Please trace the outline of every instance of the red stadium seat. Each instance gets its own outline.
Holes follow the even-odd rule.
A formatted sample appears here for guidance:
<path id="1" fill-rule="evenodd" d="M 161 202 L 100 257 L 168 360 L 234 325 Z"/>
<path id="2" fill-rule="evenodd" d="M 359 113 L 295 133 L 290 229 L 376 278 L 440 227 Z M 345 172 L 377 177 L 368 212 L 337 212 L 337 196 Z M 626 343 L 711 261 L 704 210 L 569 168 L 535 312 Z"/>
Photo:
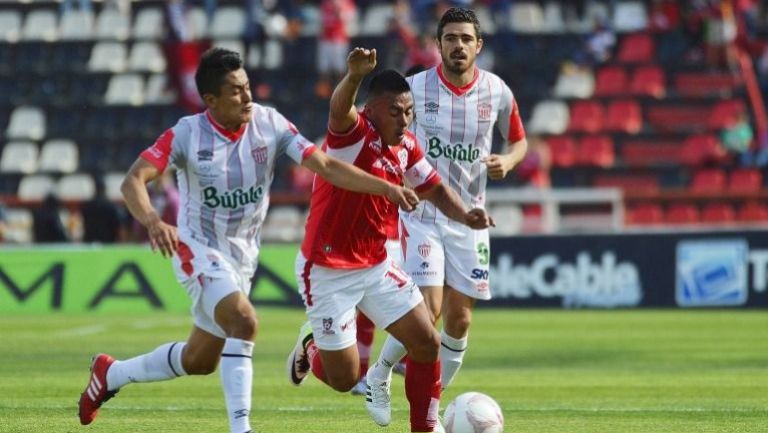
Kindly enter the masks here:
<path id="1" fill-rule="evenodd" d="M 628 224 L 641 225 L 661 224 L 664 220 L 663 210 L 659 204 L 655 203 L 645 203 L 633 206 L 628 210 L 627 217 Z"/>
<path id="2" fill-rule="evenodd" d="M 693 224 L 699 222 L 699 211 L 693 204 L 685 203 L 677 203 L 669 206 L 666 213 L 666 222 L 670 224 Z"/>
<path id="3" fill-rule="evenodd" d="M 738 193 L 752 193 L 760 191 L 762 188 L 762 181 L 763 181 L 761 172 L 757 169 L 742 168 L 734 170 L 730 175 L 728 181 L 728 191 Z"/>
<path id="4" fill-rule="evenodd" d="M 619 100 L 611 102 L 608 107 L 607 122 L 606 120 L 605 130 L 617 132 L 621 132 L 633 134 L 639 133 L 643 126 L 641 106 L 636 101 L 630 100 Z"/>
<path id="5" fill-rule="evenodd" d="M 683 143 L 681 151 L 681 161 L 685 164 L 696 166 L 709 162 L 715 162 L 723 160 L 726 156 L 726 152 L 719 143 L 718 139 L 713 134 L 697 134 L 688 137 Z"/>
<path id="6" fill-rule="evenodd" d="M 726 175 L 721 169 L 706 169 L 698 171 L 694 175 L 691 184 L 691 191 L 702 193 L 710 192 L 714 193 L 724 191 L 726 184 Z"/>
<path id="7" fill-rule="evenodd" d="M 737 217 L 738 220 L 744 222 L 749 222 L 758 223 L 756 222 L 768 223 L 768 205 L 758 202 L 748 202 L 739 209 Z"/>
<path id="8" fill-rule="evenodd" d="M 740 116 L 746 112 L 746 107 L 744 101 L 736 99 L 732 100 L 726 100 L 718 102 L 712 109 L 708 118 L 708 128 L 717 130 L 733 125 L 737 121 Z"/>
<path id="9" fill-rule="evenodd" d="M 598 187 L 609 187 L 620 188 L 626 194 L 649 194 L 656 193 L 660 190 L 659 179 L 654 175 L 635 174 L 631 175 L 600 175 L 596 176 L 593 182 L 593 186 Z"/>
<path id="10" fill-rule="evenodd" d="M 607 66 L 600 69 L 597 73 L 596 78 L 594 96 L 610 96 L 623 95 L 627 94 L 628 88 L 628 79 L 626 71 L 623 67 L 613 66 Z"/>
<path id="11" fill-rule="evenodd" d="M 702 212 L 701 217 L 702 222 L 709 223 L 729 223 L 735 221 L 735 213 L 733 208 L 729 203 L 713 202 L 705 205 Z"/>
<path id="12" fill-rule="evenodd" d="M 679 94 L 684 96 L 699 97 L 731 95 L 735 92 L 742 82 L 740 77 L 730 73 L 719 73 L 697 72 L 695 73 L 680 73 L 675 76 L 675 86 Z"/>
<path id="13" fill-rule="evenodd" d="M 654 140 L 652 141 L 627 141 L 621 147 L 621 157 L 624 163 L 631 166 L 646 166 L 675 164 L 680 162 L 682 146 L 676 142 L 667 142 Z"/>
<path id="14" fill-rule="evenodd" d="M 546 140 L 549 147 L 553 166 L 558 167 L 570 167 L 574 165 L 576 161 L 576 145 L 572 137 L 565 136 L 553 136 Z"/>
<path id="15" fill-rule="evenodd" d="M 708 120 L 712 110 L 709 106 L 689 105 L 685 105 L 669 106 L 665 105 L 663 106 L 653 106 L 648 108 L 647 113 L 647 117 L 648 121 L 653 128 L 659 131 L 683 132 L 704 130 L 708 128 Z"/>
<path id="16" fill-rule="evenodd" d="M 589 136 L 582 138 L 577 156 L 577 162 L 584 165 L 602 167 L 610 167 L 614 165 L 615 161 L 614 143 L 610 136 Z"/>
<path id="17" fill-rule="evenodd" d="M 588 132 L 593 133 L 598 132 L 602 129 L 604 117 L 604 109 L 602 104 L 596 101 L 578 101 L 571 104 L 569 127 L 569 131 L 580 132 Z"/>
<path id="18" fill-rule="evenodd" d="M 630 85 L 630 91 L 633 95 L 640 96 L 649 96 L 657 98 L 662 98 L 666 93 L 665 79 L 663 70 L 657 66 L 646 66 L 635 69 Z"/>
<path id="19" fill-rule="evenodd" d="M 625 36 L 619 49 L 617 60 L 623 63 L 649 63 L 653 61 L 654 55 L 654 45 L 652 37 L 648 34 L 644 33 L 638 33 Z"/>

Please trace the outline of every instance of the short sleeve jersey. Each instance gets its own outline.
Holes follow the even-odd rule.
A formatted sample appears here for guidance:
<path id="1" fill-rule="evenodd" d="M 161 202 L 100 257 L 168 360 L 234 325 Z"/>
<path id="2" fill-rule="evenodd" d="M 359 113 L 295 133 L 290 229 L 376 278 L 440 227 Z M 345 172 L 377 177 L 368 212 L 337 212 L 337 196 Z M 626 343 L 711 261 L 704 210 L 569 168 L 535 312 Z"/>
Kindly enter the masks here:
<path id="1" fill-rule="evenodd" d="M 170 164 L 176 167 L 180 198 L 179 213 L 177 219 L 179 238 L 183 242 L 189 239 L 219 251 L 241 265 L 256 268 L 260 231 L 269 203 L 269 188 L 274 176 L 275 159 L 284 152 L 298 164 L 316 150 L 314 144 L 302 136 L 293 125 L 274 109 L 254 104 L 252 119 L 237 132 L 227 131 L 214 120 L 208 112 L 181 118 L 176 125 L 162 134 L 152 146 L 142 152 L 141 157 L 162 171 Z"/>
<path id="2" fill-rule="evenodd" d="M 470 208 L 484 206 L 487 171 L 485 164 L 481 161 L 491 153 L 493 137 L 493 125 L 496 124 L 503 137 L 511 143 L 526 137 L 516 101 L 511 90 L 496 74 L 477 68 L 472 82 L 461 88 L 456 87 L 444 77 L 440 65 L 432 68 L 407 78 L 410 85 L 414 101 L 415 119 L 411 127 L 424 151 L 426 158 L 446 182 L 458 193 L 465 205 Z M 423 201 L 413 215 L 423 221 L 445 221 L 449 220 L 431 203 Z"/>
<path id="3" fill-rule="evenodd" d="M 385 247 L 389 227 L 397 224 L 398 207 L 385 197 L 351 191 L 335 187 L 320 177 L 315 176 L 305 237 L 300 250 L 309 263 L 340 269 L 356 269 L 374 266 L 387 258 Z M 330 130 L 322 147 L 329 155 L 354 165 L 364 171 L 398 185 L 403 185 L 404 180 L 417 191 L 426 190 L 440 183 L 440 177 L 426 160 L 413 135 L 409 132 L 397 146 L 384 146 L 375 127 L 363 114 L 359 114 L 356 124 L 348 131 L 340 135 Z"/>

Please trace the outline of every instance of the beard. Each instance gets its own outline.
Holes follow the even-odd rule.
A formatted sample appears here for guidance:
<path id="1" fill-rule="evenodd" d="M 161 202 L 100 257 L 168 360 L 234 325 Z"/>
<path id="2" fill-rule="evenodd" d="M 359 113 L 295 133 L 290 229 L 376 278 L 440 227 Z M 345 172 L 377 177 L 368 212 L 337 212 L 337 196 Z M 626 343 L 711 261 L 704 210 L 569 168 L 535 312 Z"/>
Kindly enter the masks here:
<path id="1" fill-rule="evenodd" d="M 454 74 L 460 75 L 466 72 L 472 68 L 474 64 L 474 62 L 470 60 L 469 56 L 465 55 L 462 57 L 456 58 L 452 55 L 443 55 L 442 58 L 443 62 L 443 66 L 450 72 Z"/>

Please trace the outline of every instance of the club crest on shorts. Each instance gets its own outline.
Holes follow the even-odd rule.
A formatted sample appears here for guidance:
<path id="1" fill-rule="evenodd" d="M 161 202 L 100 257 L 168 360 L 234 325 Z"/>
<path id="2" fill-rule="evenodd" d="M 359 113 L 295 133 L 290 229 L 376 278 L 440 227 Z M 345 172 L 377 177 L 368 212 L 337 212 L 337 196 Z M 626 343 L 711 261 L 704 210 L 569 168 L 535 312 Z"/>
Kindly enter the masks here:
<path id="1" fill-rule="evenodd" d="M 322 320 L 323 330 L 323 334 L 326 335 L 331 335 L 336 333 L 332 330 L 333 322 L 333 318 L 323 318 Z"/>
<path id="2" fill-rule="evenodd" d="M 431 245 L 428 243 L 423 243 L 418 245 L 418 251 L 419 255 L 425 258 L 429 256 L 431 251 Z"/>
<path id="3" fill-rule="evenodd" d="M 487 103 L 480 103 L 477 107 L 478 113 L 478 117 L 479 121 L 490 121 L 491 115 L 491 111 L 492 107 L 491 104 Z"/>
<path id="4" fill-rule="evenodd" d="M 257 163 L 262 164 L 266 163 L 268 155 L 268 149 L 265 145 L 260 147 L 252 148 L 251 153 L 253 158 Z"/>

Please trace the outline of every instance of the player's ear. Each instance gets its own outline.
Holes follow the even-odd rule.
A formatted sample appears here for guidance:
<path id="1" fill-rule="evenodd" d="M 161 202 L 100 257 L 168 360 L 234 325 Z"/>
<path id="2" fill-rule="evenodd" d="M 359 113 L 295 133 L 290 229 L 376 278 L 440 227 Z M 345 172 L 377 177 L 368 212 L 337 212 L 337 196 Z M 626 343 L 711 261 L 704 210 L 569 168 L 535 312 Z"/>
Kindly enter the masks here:
<path id="1" fill-rule="evenodd" d="M 203 101 L 208 108 L 215 108 L 217 99 L 216 96 L 211 93 L 206 93 L 202 95 Z"/>
<path id="2" fill-rule="evenodd" d="M 480 53 L 482 49 L 484 44 L 484 40 L 482 38 L 478 38 L 477 41 L 477 51 L 478 55 Z"/>

